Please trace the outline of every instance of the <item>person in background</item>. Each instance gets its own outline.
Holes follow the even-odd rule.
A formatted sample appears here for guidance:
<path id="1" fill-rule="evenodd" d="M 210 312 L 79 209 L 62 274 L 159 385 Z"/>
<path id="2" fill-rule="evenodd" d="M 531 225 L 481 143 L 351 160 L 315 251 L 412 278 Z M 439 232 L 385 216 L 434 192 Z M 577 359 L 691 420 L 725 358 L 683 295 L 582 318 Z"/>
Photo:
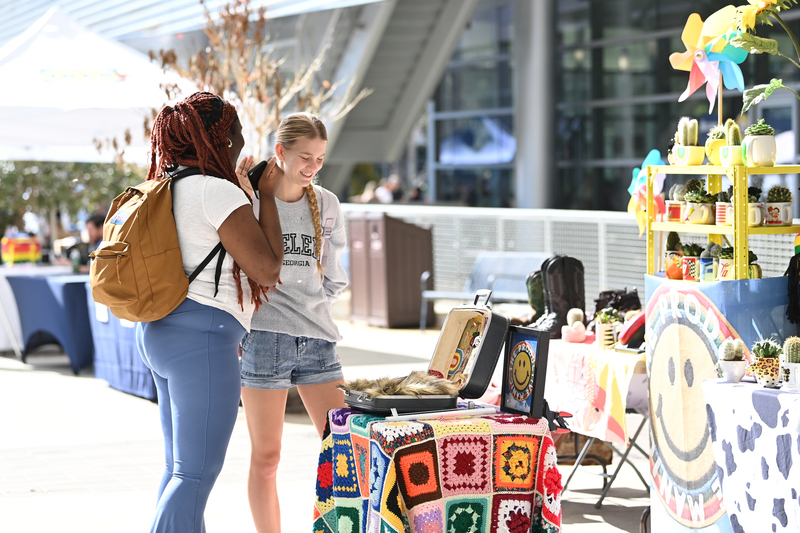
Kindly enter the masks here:
<path id="1" fill-rule="evenodd" d="M 245 142 L 235 108 L 217 95 L 200 91 L 173 106 L 163 107 L 152 127 L 150 165 L 147 180 L 160 180 L 189 168 L 184 177 L 172 184 L 173 210 L 184 270 L 189 274 L 221 241 L 226 252 L 217 270 L 218 259 L 212 260 L 189 285 L 187 297 L 173 312 L 159 320 L 137 324 L 137 343 L 141 357 L 152 373 L 156 384 L 165 452 L 165 467 L 158 493 L 151 533 L 205 533 L 204 511 L 209 495 L 222 468 L 239 410 L 241 383 L 237 348 L 250 323 L 254 311 L 261 306 L 268 288 L 278 283 L 283 257 L 283 238 L 274 194 L 284 175 L 274 160 L 268 163 L 257 184 L 260 195 L 259 220 L 255 218 L 251 202 L 239 185 L 235 166 Z"/>
<path id="2" fill-rule="evenodd" d="M 284 117 L 277 129 L 275 151 L 285 177 L 275 194 L 283 233 L 284 259 L 281 276 L 282 284 L 269 297 L 269 302 L 253 315 L 251 331 L 243 338 L 241 345 L 242 398 L 251 444 L 251 459 L 248 482 L 248 496 L 256 530 L 260 533 L 272 533 L 281 531 L 281 524 L 277 482 L 285 408 L 289 389 L 295 386 L 321 439 L 330 408 L 344 407 L 344 396 L 337 386 L 343 382 L 342 366 L 336 351 L 336 344 L 341 338 L 330 309 L 349 282 L 339 259 L 346 246 L 345 224 L 338 199 L 334 194 L 312 183 L 323 164 L 327 142 L 327 130 L 318 117 L 305 113 L 295 113 Z M 247 169 L 254 165 L 251 159 L 238 175 L 243 189 L 248 190 Z M 321 212 L 330 231 L 329 237 L 324 236 Z"/>

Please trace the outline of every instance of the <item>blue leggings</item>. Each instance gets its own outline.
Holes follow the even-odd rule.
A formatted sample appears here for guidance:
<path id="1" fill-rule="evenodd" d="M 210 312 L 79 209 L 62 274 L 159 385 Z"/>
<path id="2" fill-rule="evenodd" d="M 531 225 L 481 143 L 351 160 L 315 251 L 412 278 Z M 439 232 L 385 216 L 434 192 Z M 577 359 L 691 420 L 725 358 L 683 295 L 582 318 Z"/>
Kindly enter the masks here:
<path id="1" fill-rule="evenodd" d="M 240 323 L 227 312 L 187 299 L 167 317 L 157 321 L 137 324 L 137 343 L 144 362 L 152 371 L 157 389 L 161 421 L 165 444 L 166 468 L 159 488 L 156 515 L 151 529 L 151 533 L 205 533 L 203 514 L 211 490 L 222 468 L 228 444 L 237 418 L 241 389 L 237 347 L 245 332 Z"/>

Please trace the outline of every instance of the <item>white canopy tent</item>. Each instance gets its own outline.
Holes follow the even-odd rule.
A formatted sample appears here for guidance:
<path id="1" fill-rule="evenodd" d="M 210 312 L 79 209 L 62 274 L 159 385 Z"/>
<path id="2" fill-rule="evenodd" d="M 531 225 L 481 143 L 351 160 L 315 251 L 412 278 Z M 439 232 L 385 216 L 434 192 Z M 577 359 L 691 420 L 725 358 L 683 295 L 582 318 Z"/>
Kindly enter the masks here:
<path id="1" fill-rule="evenodd" d="M 115 154 L 108 149 L 99 154 L 94 144 L 95 139 L 103 142 L 115 138 L 123 143 L 126 129 L 132 134 L 131 145 L 126 148 L 125 157 L 128 161 L 144 163 L 149 146 L 144 139 L 144 123 L 153 108 L 158 109 L 167 102 L 161 84 L 178 83 L 186 96 L 196 90 L 190 83 L 173 73 L 166 73 L 143 54 L 118 42 L 107 40 L 82 28 L 57 7 L 53 7 L 26 31 L 0 48 L 0 139 L 0 160 L 66 161 L 77 162 L 110 162 Z"/>

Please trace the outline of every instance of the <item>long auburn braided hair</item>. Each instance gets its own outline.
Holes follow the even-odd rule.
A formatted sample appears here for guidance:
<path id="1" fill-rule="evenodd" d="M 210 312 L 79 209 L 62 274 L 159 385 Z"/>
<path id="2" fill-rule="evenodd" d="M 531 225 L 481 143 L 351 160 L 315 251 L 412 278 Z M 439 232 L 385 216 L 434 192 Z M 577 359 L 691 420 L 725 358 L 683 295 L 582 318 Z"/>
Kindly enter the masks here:
<path id="1" fill-rule="evenodd" d="M 291 149 L 299 138 L 328 140 L 326 127 L 320 119 L 309 113 L 299 112 L 288 115 L 281 120 L 276 132 L 276 142 L 281 144 L 286 149 Z M 321 225 L 319 207 L 313 183 L 305 188 L 314 225 L 315 233 L 315 254 L 318 272 L 322 275 L 322 269 L 320 261 L 323 238 L 323 231 Z"/>
<path id="2" fill-rule="evenodd" d="M 234 166 L 229 149 L 227 133 L 237 118 L 235 107 L 218 96 L 208 92 L 197 92 L 173 106 L 165 106 L 157 116 L 152 127 L 150 162 L 147 180 L 160 180 L 165 178 L 168 170 L 177 166 L 198 167 L 203 175 L 209 175 L 228 180 L 241 188 L 235 173 Z M 251 289 L 251 300 L 257 311 L 262 303 L 261 294 L 266 298 L 268 287 L 260 286 L 254 281 L 248 278 L 249 285 Z M 243 293 L 241 281 L 241 269 L 234 260 L 233 274 L 237 287 L 239 305 L 243 308 Z"/>

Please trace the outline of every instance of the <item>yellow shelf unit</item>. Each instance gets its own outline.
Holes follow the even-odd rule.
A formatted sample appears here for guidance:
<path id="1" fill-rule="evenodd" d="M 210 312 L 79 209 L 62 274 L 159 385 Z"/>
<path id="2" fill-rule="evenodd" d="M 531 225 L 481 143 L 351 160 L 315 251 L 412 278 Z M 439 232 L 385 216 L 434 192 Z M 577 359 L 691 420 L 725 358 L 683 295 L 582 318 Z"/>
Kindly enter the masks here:
<path id="1" fill-rule="evenodd" d="M 778 165 L 771 167 L 748 167 L 740 165 L 728 167 L 707 165 L 689 166 L 660 165 L 647 167 L 647 268 L 650 275 L 655 274 L 655 231 L 673 231 L 681 233 L 704 234 L 708 235 L 710 241 L 720 243 L 722 235 L 733 235 L 735 279 L 748 279 L 748 263 L 749 235 L 760 235 L 800 233 L 800 225 L 782 226 L 764 226 L 750 227 L 747 223 L 747 200 L 748 176 L 753 175 L 800 174 L 800 166 L 790 165 Z M 733 185 L 734 220 L 732 226 L 703 225 L 656 221 L 653 206 L 653 179 L 658 174 L 707 175 L 707 189 L 710 194 L 715 194 L 721 191 L 721 176 L 726 175 Z"/>

